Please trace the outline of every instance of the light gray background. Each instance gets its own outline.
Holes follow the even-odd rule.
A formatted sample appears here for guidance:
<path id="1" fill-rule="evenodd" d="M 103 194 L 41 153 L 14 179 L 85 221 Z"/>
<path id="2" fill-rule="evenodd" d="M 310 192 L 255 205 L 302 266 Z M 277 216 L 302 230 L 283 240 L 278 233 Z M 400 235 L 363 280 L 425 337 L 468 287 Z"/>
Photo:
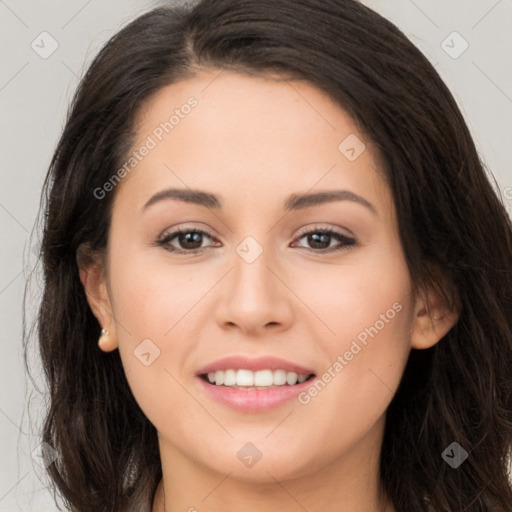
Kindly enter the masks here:
<path id="1" fill-rule="evenodd" d="M 41 442 L 37 432 L 41 416 L 38 412 L 42 401 L 25 374 L 21 357 L 21 308 L 24 285 L 30 268 L 35 264 L 38 233 L 30 238 L 38 207 L 40 191 L 46 170 L 63 125 L 68 102 L 84 69 L 105 41 L 127 22 L 157 3 L 141 0 L 69 0 L 35 1 L 0 0 L 1 45 L 0 96 L 1 107 L 0 176 L 0 325 L 1 329 L 0 386 L 0 512 L 31 511 L 52 511 L 57 510 L 47 490 L 43 471 L 31 455 Z M 396 23 L 429 58 L 455 95 L 487 166 L 495 176 L 510 212 L 512 208 L 512 75 L 510 63 L 512 44 L 512 0 L 366 0 L 365 3 Z M 40 41 L 40 33 L 47 31 L 58 43 L 58 49 L 45 60 L 30 47 L 33 40 Z M 463 49 L 464 40 L 470 45 L 457 59 L 448 55 L 441 45 L 454 55 Z M 37 304 L 37 286 L 30 302 L 32 316 Z M 455 30 L 463 37 L 449 36 Z M 26 402 L 30 396 L 30 417 Z"/>

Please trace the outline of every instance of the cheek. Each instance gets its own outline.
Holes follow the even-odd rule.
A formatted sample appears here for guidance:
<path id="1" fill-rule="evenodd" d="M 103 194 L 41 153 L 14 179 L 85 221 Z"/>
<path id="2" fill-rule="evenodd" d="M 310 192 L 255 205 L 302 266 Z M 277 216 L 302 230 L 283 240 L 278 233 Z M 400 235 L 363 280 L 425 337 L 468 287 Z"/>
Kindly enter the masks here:
<path id="1" fill-rule="evenodd" d="M 188 334 L 187 313 L 198 300 L 198 293 L 206 293 L 208 283 L 202 282 L 190 272 L 186 273 L 178 270 L 152 264 L 142 251 L 131 251 L 116 245 L 116 250 L 112 250 L 109 271 L 109 279 L 112 296 L 112 304 L 116 322 L 116 334 L 119 346 L 118 348 L 129 384 L 138 403 L 150 419 L 162 409 L 161 397 L 165 394 L 171 397 L 177 386 L 176 381 L 183 381 L 181 362 L 187 360 L 188 355 L 194 348 L 194 337 Z M 178 341 L 184 337 L 191 342 L 184 344 Z"/>
<path id="2" fill-rule="evenodd" d="M 318 338 L 317 352 L 322 354 L 325 364 L 324 371 L 299 400 L 304 405 L 310 418 L 324 418 L 326 424 L 343 426 L 346 439 L 356 439 L 373 425 L 385 412 L 400 382 L 410 349 L 410 335 L 413 307 L 409 275 L 406 264 L 399 251 L 389 251 L 385 254 L 376 254 L 367 260 L 340 267 L 334 272 L 316 275 L 314 293 L 310 294 L 312 310 L 322 312 L 322 319 L 331 331 Z M 332 436 L 326 435 L 319 449 L 335 449 L 337 440 L 333 432 Z M 304 291 L 307 283 L 303 283 Z"/>
<path id="3" fill-rule="evenodd" d="M 118 348 L 128 383 L 133 395 L 139 406 L 152 424 L 160 427 L 165 425 L 171 437 L 182 438 L 184 434 L 179 425 L 193 424 L 196 419 L 190 412 L 190 398 L 179 383 L 183 383 L 185 370 L 182 364 L 194 349 L 194 338 L 187 333 L 186 313 L 192 303 L 190 288 L 186 285 L 188 280 L 176 273 L 172 283 L 167 281 L 162 273 L 127 260 L 123 268 L 113 272 L 112 279 L 112 287 L 116 290 L 114 311 L 122 327 L 115 326 L 119 344 Z M 192 342 L 185 344 L 179 342 L 183 337 Z M 132 264 L 134 269 L 138 267 L 136 272 L 130 271 Z M 176 418 L 176 411 L 181 412 Z M 175 293 L 174 288 L 180 292 Z"/>
<path id="4" fill-rule="evenodd" d="M 294 281 L 295 291 L 318 317 L 317 325 L 321 328 L 322 322 L 329 332 L 321 338 L 330 353 L 344 351 L 357 336 L 364 341 L 368 329 L 375 327 L 384 338 L 389 338 L 389 343 L 399 343 L 405 336 L 397 336 L 401 332 L 407 332 L 410 323 L 411 295 L 411 285 L 407 266 L 400 251 L 391 248 L 387 250 L 368 252 L 362 258 L 359 254 L 347 255 L 347 261 L 339 265 L 318 265 L 314 271 L 310 269 L 297 272 Z"/>
<path id="5" fill-rule="evenodd" d="M 152 336 L 165 344 L 172 336 L 174 330 L 181 330 L 185 327 L 182 321 L 191 309 L 212 286 L 205 273 L 192 265 L 188 267 L 165 264 L 165 259 L 148 257 L 148 252 L 131 250 L 116 258 L 121 264 L 115 265 L 116 256 L 113 252 L 110 276 L 110 282 L 113 295 L 113 306 L 117 321 L 127 328 L 121 330 L 120 335 L 123 340 L 127 331 L 138 336 Z"/>

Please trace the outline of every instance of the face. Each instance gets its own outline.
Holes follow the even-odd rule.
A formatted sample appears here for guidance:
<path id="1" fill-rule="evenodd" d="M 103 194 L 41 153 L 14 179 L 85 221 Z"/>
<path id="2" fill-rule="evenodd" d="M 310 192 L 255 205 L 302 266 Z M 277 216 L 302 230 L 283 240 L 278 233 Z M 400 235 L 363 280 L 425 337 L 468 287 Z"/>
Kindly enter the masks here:
<path id="1" fill-rule="evenodd" d="M 145 105 L 137 122 L 138 138 L 120 184 L 112 192 L 115 196 L 105 271 L 109 316 L 101 318 L 119 349 L 129 384 L 140 407 L 158 430 L 161 450 L 213 471 L 252 481 L 282 480 L 311 474 L 356 454 L 366 458 L 381 446 L 385 411 L 399 383 L 411 346 L 411 335 L 418 309 L 398 234 L 396 212 L 374 148 L 346 112 L 315 87 L 304 82 L 285 82 L 216 70 L 204 70 L 192 78 L 163 88 Z"/>

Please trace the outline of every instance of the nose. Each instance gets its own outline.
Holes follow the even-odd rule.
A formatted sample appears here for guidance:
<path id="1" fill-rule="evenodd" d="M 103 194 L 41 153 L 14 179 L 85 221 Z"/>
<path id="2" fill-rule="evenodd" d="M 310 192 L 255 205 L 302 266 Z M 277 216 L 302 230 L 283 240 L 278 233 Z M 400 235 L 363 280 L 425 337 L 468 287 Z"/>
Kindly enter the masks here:
<path id="1" fill-rule="evenodd" d="M 256 260 L 249 262 L 238 254 L 234 254 L 232 271 L 226 277 L 225 284 L 222 289 L 216 311 L 217 323 L 224 329 L 238 329 L 244 334 L 251 336 L 259 336 L 271 329 L 276 333 L 288 329 L 293 322 L 293 294 L 287 286 L 287 277 L 275 260 L 270 258 L 269 251 L 264 250 Z"/>

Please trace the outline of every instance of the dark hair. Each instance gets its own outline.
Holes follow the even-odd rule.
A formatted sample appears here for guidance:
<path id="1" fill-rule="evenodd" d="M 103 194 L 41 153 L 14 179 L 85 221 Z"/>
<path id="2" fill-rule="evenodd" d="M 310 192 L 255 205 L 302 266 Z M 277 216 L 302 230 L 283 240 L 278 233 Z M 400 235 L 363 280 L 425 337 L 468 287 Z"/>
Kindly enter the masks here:
<path id="1" fill-rule="evenodd" d="M 391 188 L 397 210 L 400 236 L 413 283 L 417 288 L 432 287 L 440 291 L 451 306 L 461 308 L 458 322 L 440 342 L 428 350 L 412 350 L 400 385 L 388 409 L 380 465 L 381 484 L 399 512 L 427 510 L 423 497 L 427 495 L 433 511 L 510 511 L 512 491 L 508 473 L 512 428 L 512 226 L 505 209 L 487 177 L 467 127 L 453 97 L 430 63 L 396 26 L 355 0 L 204 0 L 188 6 L 162 6 L 139 17 L 114 36 L 98 54 L 79 85 L 45 182 L 43 251 L 44 291 L 37 321 L 40 352 L 49 388 L 49 403 L 42 438 L 58 450 L 59 458 L 47 468 L 55 488 L 71 511 L 146 510 L 162 474 L 156 431 L 135 401 L 125 377 L 118 350 L 106 354 L 96 347 L 100 327 L 89 307 L 78 275 L 77 250 L 86 243 L 93 251 L 105 251 L 114 192 L 99 200 L 92 192 L 106 183 L 123 163 L 133 141 L 137 113 L 144 102 L 164 86 L 192 76 L 202 66 L 310 82 L 331 97 L 348 112 L 379 151 L 383 173 Z M 470 454 L 465 463 L 453 470 L 440 455 L 455 440 Z"/>

